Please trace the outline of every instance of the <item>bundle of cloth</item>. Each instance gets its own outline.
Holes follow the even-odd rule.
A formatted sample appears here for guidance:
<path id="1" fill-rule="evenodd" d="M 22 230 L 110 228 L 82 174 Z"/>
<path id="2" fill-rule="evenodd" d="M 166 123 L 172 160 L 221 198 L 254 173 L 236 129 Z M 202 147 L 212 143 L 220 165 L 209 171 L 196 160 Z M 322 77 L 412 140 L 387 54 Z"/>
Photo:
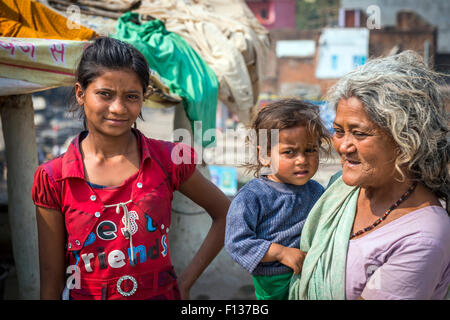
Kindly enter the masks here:
<path id="1" fill-rule="evenodd" d="M 161 20 L 140 21 L 138 12 L 127 12 L 119 18 L 115 33 L 111 37 L 130 43 L 144 55 L 151 69 L 158 74 L 171 91 L 181 97 L 184 110 L 190 122 L 191 128 L 194 133 L 200 128 L 196 128 L 196 122 L 201 123 L 202 131 L 215 130 L 219 83 L 213 70 L 181 36 L 173 32 L 168 31 Z M 201 140 L 204 147 L 210 145 L 210 141 Z"/>
<path id="2" fill-rule="evenodd" d="M 90 18 L 103 17 L 98 24 L 99 29 L 90 26 L 102 35 L 103 19 L 114 21 L 115 26 L 123 15 L 130 12 L 139 14 L 138 25 L 154 20 L 161 21 L 167 31 L 179 35 L 205 61 L 215 74 L 219 83 L 218 94 L 218 99 L 224 103 L 230 111 L 238 117 L 241 122 L 246 123 L 250 120 L 251 110 L 258 100 L 260 79 L 266 63 L 270 45 L 268 31 L 258 21 L 243 0 L 124 0 L 48 0 L 49 4 L 58 10 L 67 11 L 70 5 L 77 5 L 82 15 L 86 14 L 90 17 L 87 21 L 94 21 Z M 172 96 L 176 97 L 178 93 L 172 92 Z M 166 100 L 169 104 L 173 101 Z"/>
<path id="3" fill-rule="evenodd" d="M 142 19 L 157 19 L 163 21 L 167 30 L 178 34 L 202 57 L 215 73 L 219 82 L 219 98 L 228 108 L 232 112 L 238 116 L 240 121 L 246 123 L 250 118 L 251 108 L 257 103 L 259 92 L 259 82 L 263 67 L 266 61 L 270 44 L 267 30 L 262 27 L 243 1 L 239 0 L 222 1 L 218 0 L 193 0 L 189 1 L 171 0 L 142 0 L 140 5 L 135 11 L 139 13 Z"/>
<path id="4" fill-rule="evenodd" d="M 93 38 L 97 35 L 95 31 L 69 20 L 64 16 L 48 7 L 36 1 L 24 0 L 2 0 L 0 3 L 0 37 L 28 38 L 56 39 L 75 40 L 89 40 Z"/>
<path id="5" fill-rule="evenodd" d="M 72 86 L 75 80 L 74 70 L 84 47 L 90 43 L 88 42 L 102 33 L 97 30 L 78 23 L 65 16 L 63 12 L 56 10 L 37 1 L 27 0 L 1 0 L 0 5 L 0 45 L 3 49 L 0 53 L 0 95 L 7 95 L 33 92 L 60 86 Z M 151 70 L 150 82 L 146 98 L 145 105 L 152 108 L 164 108 L 181 102 L 182 98 L 170 90 L 156 71 Z M 110 8 L 125 11 L 140 1 L 133 0 L 121 1 L 108 0 L 95 2 L 97 6 L 106 5 Z M 93 2 L 81 0 L 78 2 L 86 4 Z M 114 30 L 118 20 L 114 20 Z M 87 21 L 91 20 L 81 19 Z"/>
<path id="6" fill-rule="evenodd" d="M 0 67 L 0 96 L 30 93 L 64 85 L 72 85 L 75 79 L 73 72 L 80 53 L 89 40 L 97 36 L 95 31 L 68 19 L 63 15 L 39 2 L 28 0 L 1 0 L 0 5 Z"/>

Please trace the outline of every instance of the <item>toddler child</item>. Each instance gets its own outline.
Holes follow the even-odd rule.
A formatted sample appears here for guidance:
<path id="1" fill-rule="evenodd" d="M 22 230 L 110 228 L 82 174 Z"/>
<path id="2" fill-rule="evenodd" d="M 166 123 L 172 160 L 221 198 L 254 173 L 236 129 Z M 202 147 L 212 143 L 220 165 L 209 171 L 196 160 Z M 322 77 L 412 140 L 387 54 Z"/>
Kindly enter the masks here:
<path id="1" fill-rule="evenodd" d="M 284 99 L 268 105 L 261 109 L 253 121 L 251 127 L 256 135 L 257 164 L 246 164 L 247 168 L 254 172 L 255 178 L 241 188 L 233 200 L 227 214 L 225 242 L 225 248 L 233 259 L 253 275 L 255 294 L 258 300 L 275 299 L 287 299 L 292 273 L 299 274 L 306 254 L 299 249 L 301 231 L 309 212 L 324 190 L 319 183 L 311 179 L 317 171 L 319 162 L 319 149 L 325 144 L 329 153 L 331 139 L 319 116 L 319 108 L 309 103 L 294 99 Z M 273 130 L 278 130 L 278 141 L 271 141 Z M 262 141 L 261 130 L 267 130 L 267 141 Z"/>

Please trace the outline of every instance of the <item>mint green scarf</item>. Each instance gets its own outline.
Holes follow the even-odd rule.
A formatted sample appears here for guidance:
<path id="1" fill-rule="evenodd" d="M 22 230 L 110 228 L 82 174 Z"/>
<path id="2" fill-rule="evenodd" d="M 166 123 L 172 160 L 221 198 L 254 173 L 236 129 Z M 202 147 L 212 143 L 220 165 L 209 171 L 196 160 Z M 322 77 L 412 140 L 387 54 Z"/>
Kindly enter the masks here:
<path id="1" fill-rule="evenodd" d="M 346 261 L 349 238 L 355 216 L 359 187 L 349 187 L 343 181 L 340 176 L 324 193 L 314 206 L 308 216 L 301 235 L 300 250 L 307 252 L 301 275 L 294 275 L 291 280 L 289 292 L 289 299 L 294 300 L 345 300 L 345 279 Z"/>

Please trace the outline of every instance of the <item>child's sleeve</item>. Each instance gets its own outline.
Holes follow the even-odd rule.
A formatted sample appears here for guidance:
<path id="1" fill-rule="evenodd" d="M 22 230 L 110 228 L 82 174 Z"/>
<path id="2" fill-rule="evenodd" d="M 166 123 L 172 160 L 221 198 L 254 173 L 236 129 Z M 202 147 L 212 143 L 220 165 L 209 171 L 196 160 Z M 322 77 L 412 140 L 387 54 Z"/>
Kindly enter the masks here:
<path id="1" fill-rule="evenodd" d="M 252 273 L 266 253 L 272 242 L 257 237 L 256 229 L 258 222 L 260 210 L 262 209 L 255 193 L 248 190 L 241 189 L 232 202 L 229 209 L 226 220 L 225 247 L 227 251 L 234 260 L 249 272 Z"/>

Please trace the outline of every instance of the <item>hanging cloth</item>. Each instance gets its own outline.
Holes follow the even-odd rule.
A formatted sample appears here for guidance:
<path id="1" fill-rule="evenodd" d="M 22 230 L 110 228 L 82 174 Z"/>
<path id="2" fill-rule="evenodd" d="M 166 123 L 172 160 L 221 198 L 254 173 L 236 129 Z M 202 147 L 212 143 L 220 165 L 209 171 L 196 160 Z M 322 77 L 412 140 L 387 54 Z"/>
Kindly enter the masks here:
<path id="1" fill-rule="evenodd" d="M 0 3 L 0 36 L 5 37 L 28 38 L 58 39 L 75 40 L 88 40 L 93 39 L 96 35 L 95 31 L 77 24 L 73 21 L 69 20 L 64 16 L 36 1 L 24 0 L 2 0 Z"/>
<path id="2" fill-rule="evenodd" d="M 129 43 L 136 47 L 146 58 L 150 67 L 157 72 L 171 91 L 182 98 L 183 107 L 194 131 L 194 121 L 201 121 L 203 132 L 210 129 L 215 129 L 218 92 L 218 81 L 214 72 L 192 48 L 188 45 L 186 41 L 177 34 L 167 31 L 163 22 L 156 19 L 139 24 L 139 14 L 131 12 L 127 12 L 118 19 L 116 33 L 110 36 Z M 202 141 L 202 147 L 207 146 L 211 141 Z"/>
<path id="3" fill-rule="evenodd" d="M 174 0 L 142 0 L 142 4 L 136 11 L 145 19 L 147 15 L 160 20 L 164 22 L 166 29 L 179 35 L 200 55 L 213 70 L 218 78 L 219 84 L 219 98 L 233 114 L 238 116 L 239 120 L 244 123 L 249 122 L 252 108 L 257 102 L 259 93 L 260 79 L 263 72 L 270 46 L 268 32 L 259 23 L 243 0 L 198 0 L 194 1 Z"/>

